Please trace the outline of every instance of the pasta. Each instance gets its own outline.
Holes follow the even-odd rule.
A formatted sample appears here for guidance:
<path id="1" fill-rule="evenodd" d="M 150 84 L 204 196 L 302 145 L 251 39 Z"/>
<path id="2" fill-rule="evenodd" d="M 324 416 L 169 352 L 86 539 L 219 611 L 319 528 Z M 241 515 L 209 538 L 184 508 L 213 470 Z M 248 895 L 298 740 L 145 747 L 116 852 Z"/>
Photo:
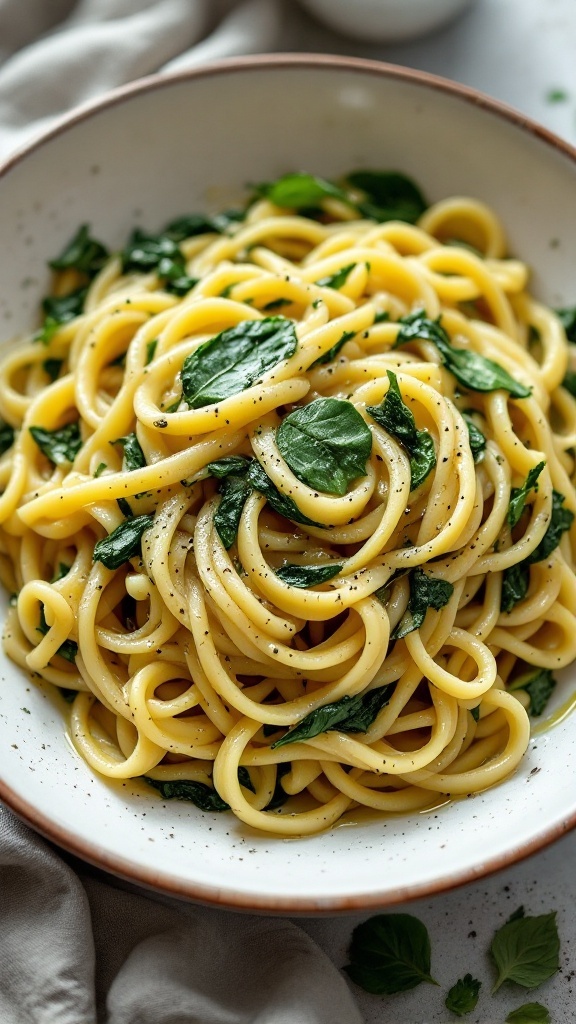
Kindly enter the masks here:
<path id="1" fill-rule="evenodd" d="M 12 599 L 3 644 L 19 666 L 57 688 L 70 703 L 70 732 L 75 748 L 93 769 L 109 779 L 145 779 L 164 799 L 185 796 L 207 811 L 231 809 L 246 825 L 281 836 L 313 834 L 364 808 L 385 814 L 409 813 L 488 788 L 514 773 L 530 741 L 530 715 L 541 714 L 559 670 L 576 658 L 574 546 L 576 409 L 568 372 L 567 311 L 559 315 L 530 296 L 527 265 L 507 256 L 504 232 L 494 213 L 478 200 L 454 197 L 427 207 L 415 185 L 399 175 L 358 172 L 340 186 L 302 173 L 264 187 L 246 211 L 179 219 L 157 237 L 136 231 L 122 254 L 110 256 L 84 225 L 58 260 L 41 330 L 6 351 L 0 364 L 0 481 L 0 571 Z M 391 212 L 382 198 L 383 182 L 394 192 Z"/>

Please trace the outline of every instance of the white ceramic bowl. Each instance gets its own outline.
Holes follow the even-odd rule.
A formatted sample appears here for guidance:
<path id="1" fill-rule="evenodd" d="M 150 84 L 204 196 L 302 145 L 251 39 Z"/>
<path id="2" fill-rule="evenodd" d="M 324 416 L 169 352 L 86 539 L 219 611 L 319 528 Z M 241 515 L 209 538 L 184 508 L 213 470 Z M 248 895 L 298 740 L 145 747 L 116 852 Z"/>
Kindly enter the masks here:
<path id="1" fill-rule="evenodd" d="M 326 25 L 335 30 L 356 39 L 368 42 L 402 42 L 420 37 L 445 25 L 474 1 L 472 0 L 299 0 L 302 5 Z"/>
<path id="2" fill-rule="evenodd" d="M 532 264 L 536 293 L 554 305 L 576 301 L 576 152 L 524 118 L 463 87 L 410 71 L 352 59 L 282 55 L 233 61 L 169 78 L 154 78 L 119 91 L 69 119 L 8 163 L 0 173 L 0 233 L 6 258 L 0 277 L 0 325 L 3 338 L 32 326 L 47 281 L 46 262 L 85 220 L 108 244 L 119 246 L 135 222 L 153 229 L 178 213 L 230 203 L 242 185 L 301 169 L 334 178 L 355 167 L 399 169 L 418 179 L 431 201 L 455 193 L 474 195 L 491 204 L 507 226 L 511 249 Z M 547 734 L 535 738 L 516 775 L 493 790 L 428 813 L 338 828 L 312 838 L 282 841 L 249 831 L 230 815 L 205 815 L 183 802 L 163 803 L 128 784 L 110 784 L 95 776 L 71 749 L 56 702 L 2 657 L 0 665 L 0 797 L 35 828 L 79 856 L 129 879 L 181 896 L 236 907 L 308 913 L 384 905 L 448 888 L 510 863 L 543 846 L 576 823 L 576 751 L 573 740 L 575 718 L 567 718 Z M 576 680 L 568 672 L 557 689 L 557 704 L 566 700 Z"/>

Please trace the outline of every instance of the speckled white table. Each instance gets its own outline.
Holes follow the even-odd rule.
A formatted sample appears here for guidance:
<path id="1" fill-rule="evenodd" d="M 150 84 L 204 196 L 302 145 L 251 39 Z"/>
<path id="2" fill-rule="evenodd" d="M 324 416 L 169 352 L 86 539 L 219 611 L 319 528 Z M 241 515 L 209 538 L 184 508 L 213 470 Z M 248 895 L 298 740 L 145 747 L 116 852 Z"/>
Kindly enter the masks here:
<path id="1" fill-rule="evenodd" d="M 418 915 L 428 928 L 432 943 L 432 969 L 441 987 L 422 985 L 408 994 L 378 998 L 353 989 L 367 1024 L 432 1024 L 457 1020 L 444 1007 L 444 994 L 456 980 L 468 971 L 483 982 L 477 1010 L 463 1019 L 473 1024 L 502 1024 L 510 1010 L 534 999 L 548 1007 L 554 1024 L 572 1024 L 576 1019 L 576 832 L 543 852 L 514 867 L 444 895 L 394 908 Z M 362 45 L 328 31 L 310 18 L 295 10 L 282 48 L 357 55 L 410 66 L 448 77 L 479 89 L 510 104 L 576 145 L 576 0 L 480 0 L 451 26 L 419 41 L 396 46 Z M 493 998 L 489 995 L 494 976 L 487 950 L 494 932 L 520 904 L 531 915 L 557 910 L 561 942 L 561 972 L 532 994 L 509 984 Z M 347 961 L 346 950 L 352 928 L 369 914 L 351 917 L 299 921 L 340 967 Z"/>

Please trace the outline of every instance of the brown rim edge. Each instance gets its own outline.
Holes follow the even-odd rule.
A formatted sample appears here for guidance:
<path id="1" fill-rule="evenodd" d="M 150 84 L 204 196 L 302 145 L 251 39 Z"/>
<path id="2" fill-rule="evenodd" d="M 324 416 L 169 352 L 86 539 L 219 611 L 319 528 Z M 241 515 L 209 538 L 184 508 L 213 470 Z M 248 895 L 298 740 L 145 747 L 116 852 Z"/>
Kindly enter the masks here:
<path id="1" fill-rule="evenodd" d="M 80 839 L 45 816 L 16 793 L 0 779 L 0 798 L 17 816 L 50 841 L 90 864 L 122 879 L 171 896 L 221 908 L 292 915 L 350 913 L 398 904 L 448 891 L 508 867 L 538 852 L 576 827 L 576 811 L 532 840 L 477 865 L 432 882 L 405 886 L 393 892 L 380 892 L 342 897 L 280 897 L 230 891 L 214 887 L 186 882 L 175 876 L 135 866 L 133 862 Z M 13 170 L 20 162 L 59 135 L 95 114 L 142 94 L 177 83 L 219 75 L 273 68 L 317 70 L 341 69 L 367 75 L 397 79 L 440 91 L 488 111 L 518 128 L 535 136 L 576 163 L 576 149 L 547 129 L 513 108 L 470 87 L 424 72 L 366 59 L 325 54 L 287 54 L 281 53 L 227 59 L 189 70 L 168 74 L 155 74 L 116 89 L 61 118 L 52 128 L 18 150 L 0 166 L 0 179 Z"/>

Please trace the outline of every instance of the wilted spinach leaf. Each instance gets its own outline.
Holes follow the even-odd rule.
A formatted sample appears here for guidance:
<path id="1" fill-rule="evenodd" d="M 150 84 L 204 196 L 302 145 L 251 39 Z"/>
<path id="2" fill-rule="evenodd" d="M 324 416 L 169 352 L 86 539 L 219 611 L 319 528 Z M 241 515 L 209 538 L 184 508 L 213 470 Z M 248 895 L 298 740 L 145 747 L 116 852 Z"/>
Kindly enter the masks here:
<path id="1" fill-rule="evenodd" d="M 530 469 L 527 475 L 525 483 L 519 488 L 512 488 L 510 501 L 507 516 L 507 520 L 510 526 L 514 527 L 520 520 L 528 495 L 532 489 L 538 491 L 538 478 L 546 463 L 543 461 Z"/>
<path id="2" fill-rule="evenodd" d="M 110 534 L 97 542 L 94 548 L 93 561 L 101 561 L 108 569 L 117 569 L 131 558 L 141 553 L 141 542 L 144 532 L 151 527 L 154 521 L 154 514 L 148 514 L 126 519 Z"/>
<path id="3" fill-rule="evenodd" d="M 328 581 L 338 574 L 342 569 L 344 563 L 331 563 L 323 565 L 303 565 L 287 564 L 276 570 L 276 575 L 285 583 L 292 586 L 300 588 L 308 588 Z"/>
<path id="4" fill-rule="evenodd" d="M 390 384 L 389 389 L 382 403 L 377 407 L 367 406 L 366 411 L 370 416 L 400 442 L 409 454 L 411 475 L 411 489 L 417 488 L 426 478 L 436 464 L 436 457 L 433 439 L 427 429 L 418 430 L 412 412 L 402 399 L 396 375 L 393 371 L 387 370 L 387 374 Z"/>
<path id="5" fill-rule="evenodd" d="M 421 626 L 424 621 L 426 613 L 429 607 L 439 610 L 447 604 L 453 593 L 454 587 L 450 582 L 428 575 L 419 567 L 415 567 L 409 574 L 410 595 L 407 610 L 392 633 L 392 639 L 400 639 Z"/>
<path id="6" fill-rule="evenodd" d="M 366 732 L 382 709 L 389 701 L 394 688 L 392 683 L 353 697 L 345 696 L 337 701 L 323 706 L 312 711 L 286 734 L 272 744 L 272 749 L 294 742 L 306 740 L 328 731 L 355 732 Z"/>
<path id="7" fill-rule="evenodd" d="M 42 427 L 33 426 L 29 428 L 32 437 L 44 455 L 55 465 L 66 465 L 72 463 L 82 444 L 78 420 L 53 431 L 47 430 Z"/>
<path id="8" fill-rule="evenodd" d="M 109 442 L 112 445 L 121 445 L 124 450 L 124 466 L 129 472 L 146 466 L 146 460 L 141 446 L 135 433 L 131 433 L 128 435 Z"/>
<path id="9" fill-rule="evenodd" d="M 370 430 L 359 413 L 349 401 L 331 398 L 322 398 L 296 409 L 283 419 L 277 431 L 277 444 L 285 460 L 296 476 L 314 490 L 339 495 L 345 494 L 349 483 L 366 473 L 366 462 L 370 455 L 372 446 L 372 436 Z"/>
<path id="10" fill-rule="evenodd" d="M 528 676 L 524 674 L 512 683 L 509 688 L 512 692 L 519 689 L 525 690 L 530 695 L 530 703 L 529 712 L 532 717 L 540 716 L 544 710 L 553 691 L 556 685 L 556 681 L 553 676 L 551 670 L 547 669 L 539 669 L 533 674 Z"/>

